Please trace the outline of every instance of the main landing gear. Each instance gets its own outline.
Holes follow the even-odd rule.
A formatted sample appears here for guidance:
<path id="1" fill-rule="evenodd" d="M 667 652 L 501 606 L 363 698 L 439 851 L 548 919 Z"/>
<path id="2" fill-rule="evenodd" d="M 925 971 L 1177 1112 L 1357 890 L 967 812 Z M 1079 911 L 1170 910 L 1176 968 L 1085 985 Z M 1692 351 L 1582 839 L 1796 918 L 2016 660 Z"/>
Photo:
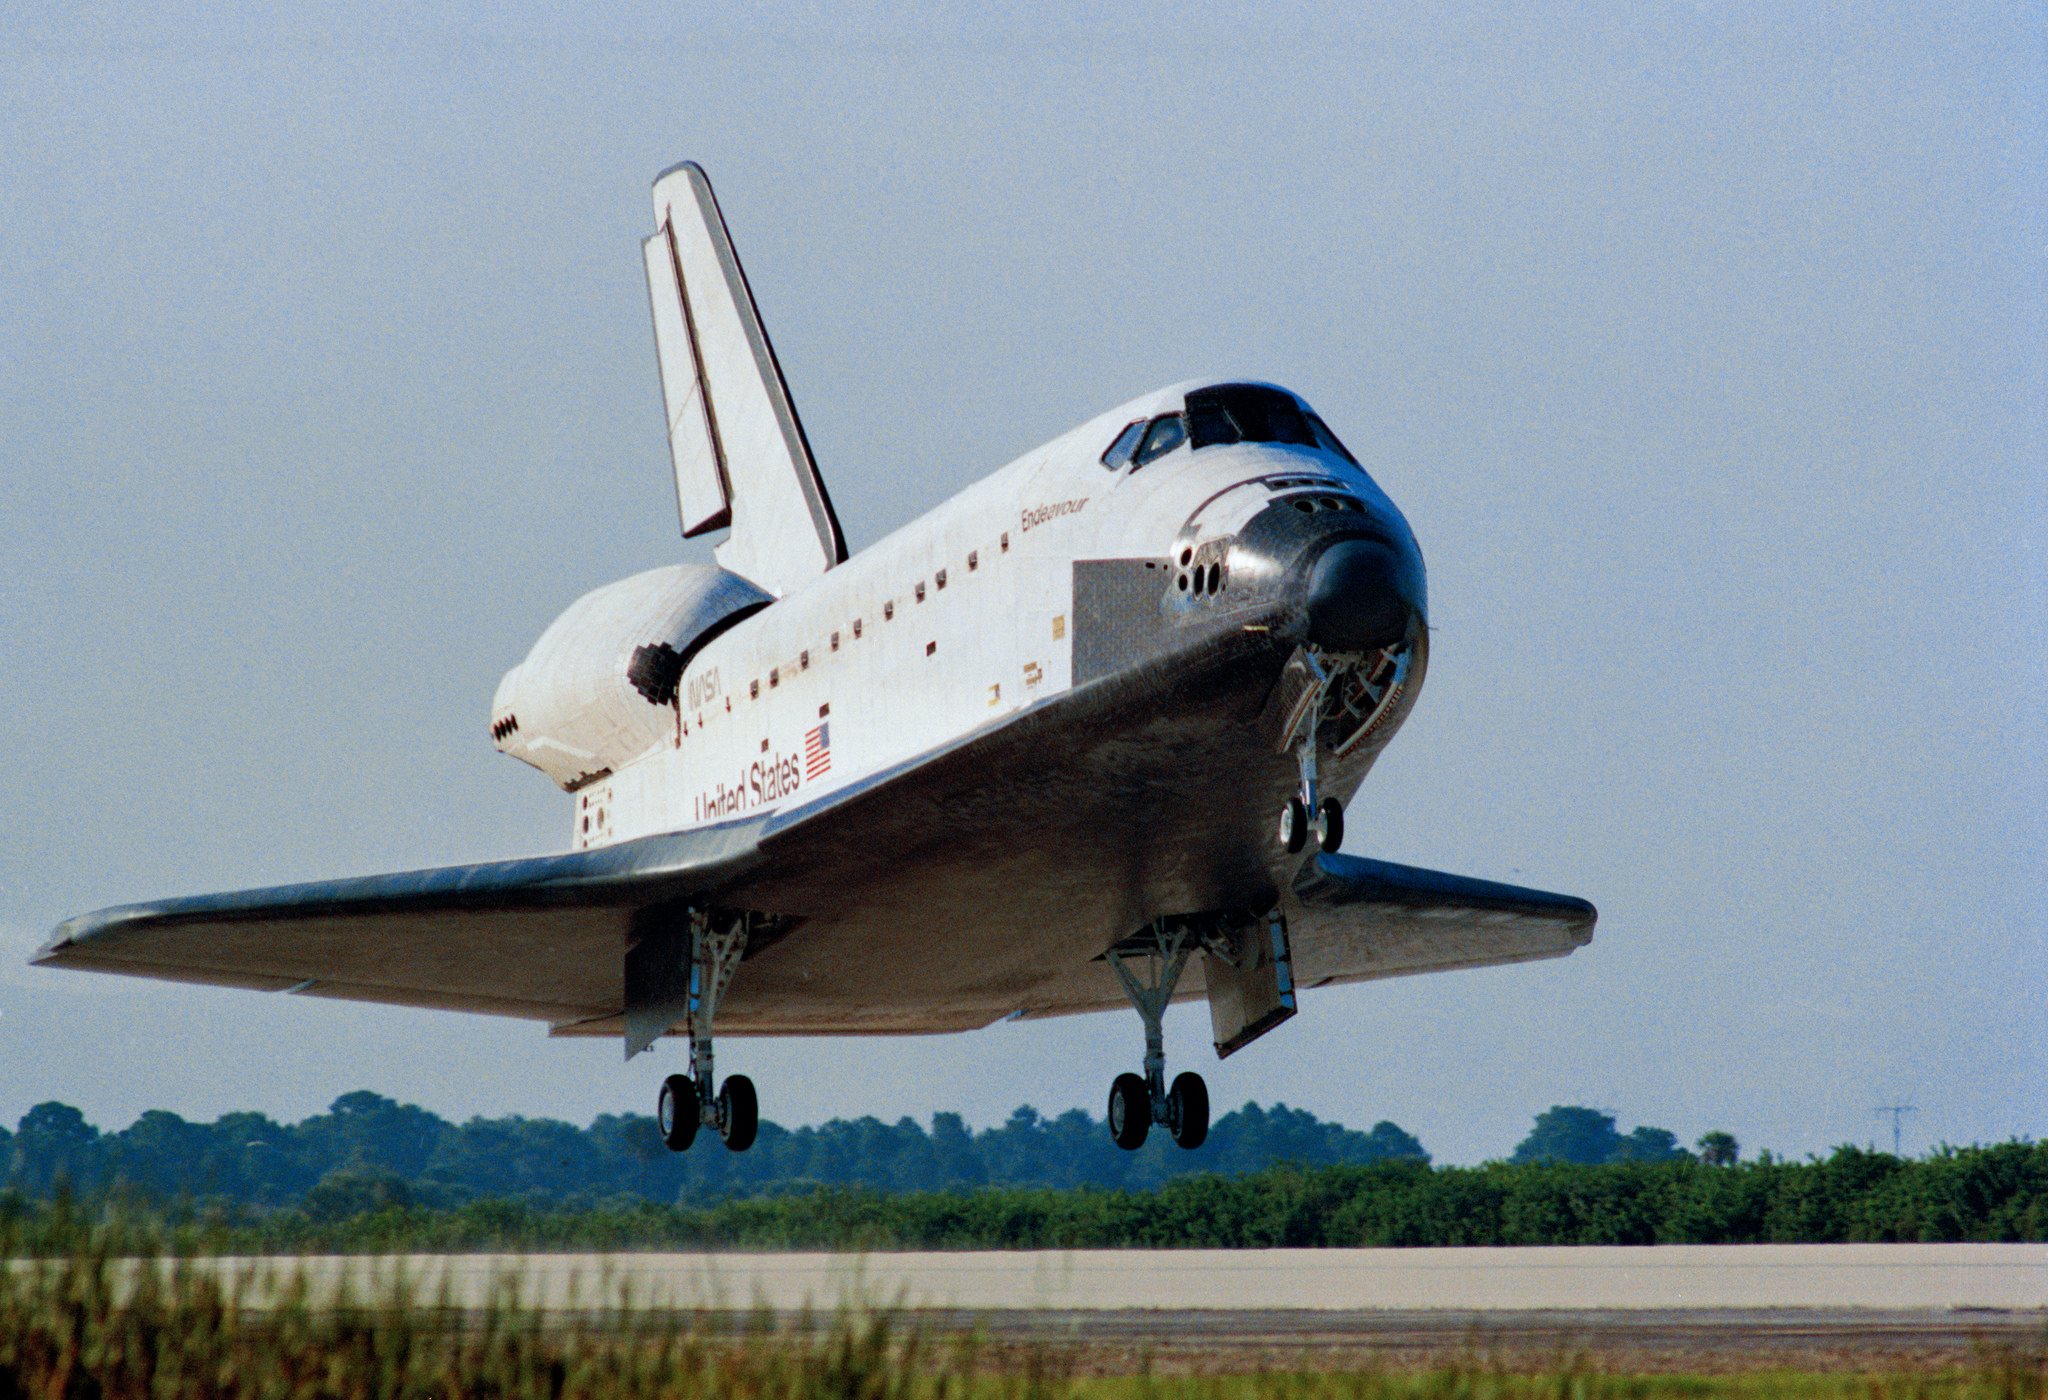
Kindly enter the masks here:
<path id="1" fill-rule="evenodd" d="M 748 940 L 750 916 L 743 914 L 715 917 L 707 911 L 693 910 L 690 915 L 689 1023 L 691 1035 L 691 1075 L 670 1074 L 661 1085 L 657 1116 L 664 1143 L 671 1151 L 685 1151 L 692 1145 L 701 1126 L 711 1125 L 731 1151 L 745 1151 L 756 1139 L 759 1119 L 757 1094 L 751 1080 L 743 1075 L 730 1076 L 714 1094 L 715 1083 L 712 1028 L 718 1004 L 740 962 Z"/>
<path id="2" fill-rule="evenodd" d="M 1162 1018 L 1190 955 L 1203 946 L 1202 937 L 1183 920 L 1159 919 L 1138 934 L 1115 945 L 1105 955 L 1144 1022 L 1146 1045 L 1143 1076 L 1126 1072 L 1115 1077 L 1110 1090 L 1106 1115 L 1110 1132 L 1118 1146 L 1131 1151 L 1143 1145 L 1153 1124 L 1164 1126 L 1176 1144 L 1185 1149 L 1197 1148 L 1206 1139 L 1209 1123 L 1209 1101 L 1205 1083 L 1197 1073 L 1183 1072 L 1166 1086 Z"/>
<path id="3" fill-rule="evenodd" d="M 692 1145 L 701 1126 L 709 1121 L 731 1151 L 743 1151 L 753 1143 L 758 1129 L 758 1099 L 750 1078 L 743 1075 L 730 1076 L 714 1099 L 700 1093 L 699 1085 L 711 1083 L 709 1076 L 701 1080 L 674 1073 L 663 1081 L 658 1102 L 658 1121 L 665 1145 L 672 1151 L 685 1151 Z"/>

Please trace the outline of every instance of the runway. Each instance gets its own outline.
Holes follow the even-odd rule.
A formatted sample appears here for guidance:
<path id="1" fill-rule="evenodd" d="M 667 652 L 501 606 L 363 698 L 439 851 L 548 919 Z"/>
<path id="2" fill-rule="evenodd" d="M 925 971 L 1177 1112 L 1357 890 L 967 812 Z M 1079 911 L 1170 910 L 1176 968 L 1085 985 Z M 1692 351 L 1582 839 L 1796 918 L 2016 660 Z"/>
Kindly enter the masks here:
<path id="1" fill-rule="evenodd" d="M 684 1309 L 829 1309 L 848 1302 L 919 1310 L 1022 1313 L 1157 1310 L 1226 1314 L 1247 1312 L 1763 1310 L 1789 1308 L 1906 1312 L 1975 1309 L 2026 1312 L 2048 1309 L 2048 1244 L 1872 1244 L 1458 1249 L 1131 1250 L 891 1253 L 652 1253 L 331 1257 L 215 1262 L 214 1268 L 303 1267 L 317 1292 L 351 1278 L 361 1285 L 397 1271 L 467 1307 L 482 1304 L 501 1280 L 517 1278 L 522 1298 L 552 1310 L 603 1305 L 626 1287 L 641 1304 Z"/>
<path id="2" fill-rule="evenodd" d="M 139 1271 L 192 1265 L 230 1282 L 243 1307 L 260 1314 L 304 1276 L 309 1303 L 387 1302 L 395 1291 L 456 1321 L 507 1296 L 560 1322 L 613 1326 L 624 1313 L 709 1331 L 832 1326 L 841 1307 L 893 1312 L 893 1324 L 934 1341 L 975 1338 L 988 1365 L 1116 1375 L 1149 1369 L 1231 1374 L 1260 1369 L 1407 1369 L 1460 1365 L 1538 1371 L 1577 1366 L 1610 1371 L 1918 1371 L 2048 1365 L 2048 1244 L 1678 1244 L 1647 1249 L 1273 1249 L 1269 1251 L 1017 1251 L 1013 1253 L 726 1253 L 574 1255 L 371 1255 L 115 1261 L 115 1287 L 130 1287 Z M 37 1269 L 62 1262 L 13 1259 L 7 1269 Z"/>
<path id="3" fill-rule="evenodd" d="M 242 1297 L 259 1312 L 296 1274 L 306 1275 L 313 1299 L 388 1297 L 394 1283 L 417 1300 L 479 1310 L 514 1284 L 520 1301 L 561 1319 L 603 1323 L 612 1309 L 677 1314 L 677 1324 L 729 1331 L 758 1324 L 764 1309 L 779 1327 L 825 1327 L 841 1305 L 896 1310 L 899 1324 L 934 1340 L 973 1335 L 992 1364 L 1051 1365 L 1074 1374 L 1188 1371 L 1405 1369 L 1458 1364 L 1537 1370 L 1575 1364 L 1613 1371 L 1717 1372 L 1764 1369 L 1883 1371 L 1977 1368 L 2011 1357 L 2037 1367 L 2048 1350 L 2048 1245 L 1832 1245 L 1353 1250 L 457 1255 L 213 1258 L 198 1267 L 249 1283 Z M 131 1260 L 130 1271 L 169 1263 Z"/>

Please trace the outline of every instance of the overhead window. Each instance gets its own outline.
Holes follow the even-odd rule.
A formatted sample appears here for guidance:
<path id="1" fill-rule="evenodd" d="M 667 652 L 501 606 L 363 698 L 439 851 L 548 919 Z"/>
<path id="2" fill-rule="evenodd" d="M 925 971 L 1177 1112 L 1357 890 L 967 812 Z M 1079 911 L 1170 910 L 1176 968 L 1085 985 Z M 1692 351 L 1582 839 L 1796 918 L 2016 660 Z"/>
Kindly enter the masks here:
<path id="1" fill-rule="evenodd" d="M 1118 470 L 1128 462 L 1145 432 L 1147 422 L 1140 420 L 1129 424 L 1105 452 L 1100 460 L 1105 467 L 1111 470 Z"/>
<path id="2" fill-rule="evenodd" d="M 1193 449 L 1240 442 L 1273 443 L 1311 447 L 1319 444 L 1306 416 L 1289 393 L 1257 385 L 1225 385 L 1193 391 L 1187 397 L 1188 438 Z"/>
<path id="3" fill-rule="evenodd" d="M 1186 436 L 1179 414 L 1161 416 L 1152 421 L 1133 459 L 1135 466 L 1142 466 L 1174 450 L 1185 441 Z"/>
<path id="4" fill-rule="evenodd" d="M 1318 416 L 1310 412 L 1306 417 L 1315 437 L 1317 445 L 1340 456 L 1354 465 L 1360 465 L 1357 460 Z"/>

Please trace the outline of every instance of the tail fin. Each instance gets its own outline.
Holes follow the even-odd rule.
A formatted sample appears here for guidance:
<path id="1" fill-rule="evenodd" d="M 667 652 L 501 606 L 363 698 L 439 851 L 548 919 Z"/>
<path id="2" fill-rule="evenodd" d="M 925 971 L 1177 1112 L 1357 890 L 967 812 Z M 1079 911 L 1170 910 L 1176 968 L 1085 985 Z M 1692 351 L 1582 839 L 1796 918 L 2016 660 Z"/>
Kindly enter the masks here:
<path id="1" fill-rule="evenodd" d="M 847 558 L 836 517 L 704 170 L 686 162 L 658 176 L 652 191 L 658 231 L 643 244 L 683 535 L 689 537 L 729 525 L 731 535 L 714 550 L 720 565 L 781 596 Z"/>

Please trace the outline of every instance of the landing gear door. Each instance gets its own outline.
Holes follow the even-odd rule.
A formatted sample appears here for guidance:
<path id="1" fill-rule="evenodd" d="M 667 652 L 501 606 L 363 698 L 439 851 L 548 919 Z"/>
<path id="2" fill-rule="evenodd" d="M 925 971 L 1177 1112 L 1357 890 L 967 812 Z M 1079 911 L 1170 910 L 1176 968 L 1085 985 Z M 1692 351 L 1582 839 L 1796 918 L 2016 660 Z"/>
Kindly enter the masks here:
<path id="1" fill-rule="evenodd" d="M 1217 1057 L 1225 1058 L 1296 1014 L 1296 1001 L 1285 921 L 1277 911 L 1265 918 L 1228 926 L 1205 943 L 1205 975 Z"/>

